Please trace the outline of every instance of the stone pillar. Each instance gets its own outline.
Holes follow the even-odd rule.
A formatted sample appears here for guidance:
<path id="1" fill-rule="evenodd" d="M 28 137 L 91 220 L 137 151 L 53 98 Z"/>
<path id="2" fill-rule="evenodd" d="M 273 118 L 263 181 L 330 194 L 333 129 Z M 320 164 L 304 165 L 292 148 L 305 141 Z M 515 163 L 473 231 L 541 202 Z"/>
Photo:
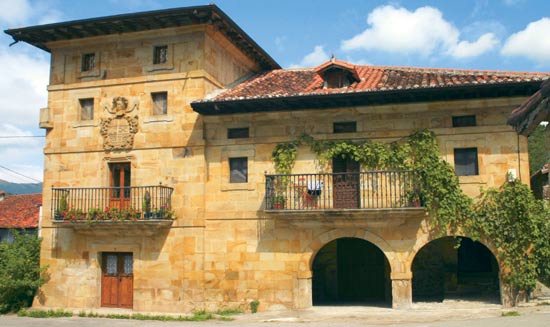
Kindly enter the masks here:
<path id="1" fill-rule="evenodd" d="M 391 273 L 392 285 L 392 309 L 406 309 L 411 307 L 412 301 L 412 273 Z"/>
<path id="2" fill-rule="evenodd" d="M 294 308 L 299 309 L 312 308 L 312 274 L 310 270 L 305 272 L 300 272 L 295 280 L 294 287 Z"/>

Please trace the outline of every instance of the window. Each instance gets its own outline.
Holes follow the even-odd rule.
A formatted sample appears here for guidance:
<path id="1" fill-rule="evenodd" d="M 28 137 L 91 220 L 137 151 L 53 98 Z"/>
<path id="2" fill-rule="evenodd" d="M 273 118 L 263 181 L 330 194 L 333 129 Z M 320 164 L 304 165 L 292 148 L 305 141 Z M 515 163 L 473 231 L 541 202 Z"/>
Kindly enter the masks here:
<path id="1" fill-rule="evenodd" d="M 335 122 L 333 125 L 333 133 L 351 133 L 356 132 L 356 122 L 354 121 L 352 122 Z"/>
<path id="2" fill-rule="evenodd" d="M 453 116 L 452 119 L 452 126 L 455 127 L 461 127 L 476 126 L 476 116 L 474 115 L 467 115 L 465 116 Z"/>
<path id="3" fill-rule="evenodd" d="M 81 113 L 80 114 L 80 119 L 83 120 L 93 120 L 94 116 L 94 99 L 92 98 L 87 98 L 85 99 L 81 99 L 79 100 Z"/>
<path id="4" fill-rule="evenodd" d="M 168 52 L 168 48 L 167 44 L 162 46 L 156 46 L 154 47 L 153 60 L 153 64 L 163 64 L 167 62 Z"/>
<path id="5" fill-rule="evenodd" d="M 347 87 L 351 84 L 350 79 L 347 73 L 343 71 L 337 70 L 332 70 L 325 73 L 325 87 L 328 88 L 340 88 Z"/>
<path id="6" fill-rule="evenodd" d="M 478 159 L 477 148 L 455 148 L 454 152 L 455 172 L 457 176 L 470 176 L 479 174 L 478 167 Z"/>
<path id="7" fill-rule="evenodd" d="M 247 127 L 243 128 L 228 128 L 228 132 L 227 137 L 228 139 L 247 138 L 249 138 L 249 128 Z"/>
<path id="8" fill-rule="evenodd" d="M 239 157 L 237 158 L 229 158 L 230 179 L 230 183 L 248 183 L 248 166 L 247 157 Z"/>
<path id="9" fill-rule="evenodd" d="M 167 92 L 158 92 L 154 93 L 151 93 L 152 100 L 153 104 L 153 115 L 166 115 L 167 113 Z"/>
<path id="10" fill-rule="evenodd" d="M 84 72 L 90 71 L 94 70 L 95 66 L 95 53 L 89 53 L 87 54 L 83 54 L 82 57 L 81 71 Z"/>

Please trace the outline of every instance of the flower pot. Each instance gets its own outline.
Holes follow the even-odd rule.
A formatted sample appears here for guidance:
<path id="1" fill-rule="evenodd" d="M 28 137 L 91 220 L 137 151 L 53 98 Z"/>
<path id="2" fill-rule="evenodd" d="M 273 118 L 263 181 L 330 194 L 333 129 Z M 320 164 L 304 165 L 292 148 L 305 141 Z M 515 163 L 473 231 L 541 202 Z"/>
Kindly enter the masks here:
<path id="1" fill-rule="evenodd" d="M 272 206 L 273 209 L 282 209 L 284 208 L 284 204 L 282 203 L 273 203 Z"/>

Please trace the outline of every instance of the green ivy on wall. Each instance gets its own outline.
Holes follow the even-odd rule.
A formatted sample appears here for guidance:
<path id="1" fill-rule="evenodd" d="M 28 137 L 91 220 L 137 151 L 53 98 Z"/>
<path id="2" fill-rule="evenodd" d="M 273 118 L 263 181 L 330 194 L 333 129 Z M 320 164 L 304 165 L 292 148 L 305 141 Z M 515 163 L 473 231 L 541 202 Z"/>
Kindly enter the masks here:
<path id="1" fill-rule="evenodd" d="M 316 140 L 305 133 L 294 141 L 277 144 L 272 154 L 276 172 L 280 174 L 291 174 L 299 146 L 308 146 L 315 155 L 321 167 L 325 167 L 335 157 L 348 158 L 358 162 L 366 169 L 408 169 L 418 171 L 419 179 L 414 183 L 421 188 L 423 202 L 430 213 L 430 226 L 441 235 L 465 235 L 475 239 L 488 239 L 496 249 L 501 263 L 505 266 L 503 280 L 517 290 L 532 290 L 538 278 L 550 281 L 550 228 L 548 211 L 541 201 L 535 200 L 529 188 L 518 181 L 507 183 L 499 189 L 492 188 L 484 191 L 476 203 L 463 193 L 453 169 L 441 156 L 434 133 L 427 130 L 418 130 L 406 137 L 395 142 L 385 143 L 366 140 L 361 141 L 339 140 Z"/>

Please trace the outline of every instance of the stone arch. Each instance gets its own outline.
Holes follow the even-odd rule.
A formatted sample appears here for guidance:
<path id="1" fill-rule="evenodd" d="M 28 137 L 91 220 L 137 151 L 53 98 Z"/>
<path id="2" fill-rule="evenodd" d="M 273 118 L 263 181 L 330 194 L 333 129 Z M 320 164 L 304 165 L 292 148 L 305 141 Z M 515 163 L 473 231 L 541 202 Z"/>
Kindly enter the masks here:
<path id="1" fill-rule="evenodd" d="M 429 243 L 445 237 L 460 237 L 472 239 L 470 236 L 463 234 L 450 234 L 442 236 L 437 234 L 430 233 L 426 233 L 425 237 L 418 238 L 412 250 L 407 257 L 406 262 L 408 271 L 411 271 L 413 261 L 416 256 L 421 249 Z M 488 240 L 485 239 L 476 241 L 480 243 L 486 247 L 493 255 L 500 267 L 500 263 L 498 253 L 496 247 Z"/>
<path id="2" fill-rule="evenodd" d="M 423 246 L 415 246 L 409 258 L 409 268 L 412 274 L 412 291 L 413 301 L 442 301 L 449 298 L 473 299 L 472 298 L 494 301 L 500 294 L 500 266 L 494 248 L 487 246 L 487 242 L 477 242 L 466 236 L 456 235 L 439 237 L 428 237 L 419 242 Z M 456 248 L 455 238 L 461 238 L 461 248 Z"/>
<path id="3" fill-rule="evenodd" d="M 355 238 L 362 239 L 371 243 L 381 250 L 390 264 L 391 268 L 393 272 L 394 251 L 390 244 L 381 237 L 376 234 L 366 230 L 358 229 L 333 229 L 317 236 L 316 240 L 315 240 L 302 248 L 302 253 L 303 253 L 300 264 L 300 271 L 304 271 L 309 270 L 310 272 L 316 254 L 327 244 L 337 239 L 344 238 Z"/>

